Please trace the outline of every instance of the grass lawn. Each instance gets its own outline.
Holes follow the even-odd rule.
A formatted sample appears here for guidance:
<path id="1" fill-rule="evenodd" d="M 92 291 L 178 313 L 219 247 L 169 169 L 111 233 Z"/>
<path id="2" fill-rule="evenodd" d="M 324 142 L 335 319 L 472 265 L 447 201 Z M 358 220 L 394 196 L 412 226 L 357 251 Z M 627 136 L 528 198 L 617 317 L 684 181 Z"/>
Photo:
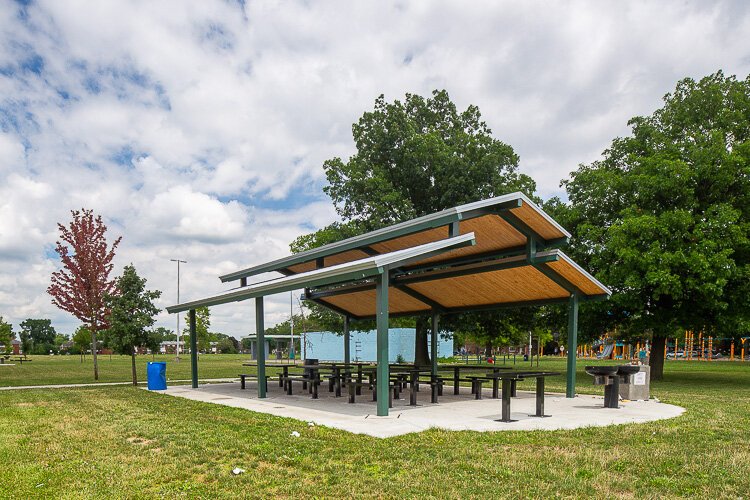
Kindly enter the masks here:
<path id="1" fill-rule="evenodd" d="M 82 363 L 80 357 L 64 355 L 56 356 L 36 355 L 29 357 L 34 361 L 21 363 L 11 367 L 0 367 L 0 386 L 13 386 L 84 383 L 94 383 L 92 358 L 88 355 Z M 201 354 L 199 358 L 200 378 L 212 378 L 235 377 L 242 371 L 242 362 L 250 359 L 249 355 L 233 355 Z M 138 378 L 139 382 L 146 382 L 146 364 L 150 361 L 160 361 L 167 362 L 167 378 L 174 380 L 190 380 L 190 356 L 181 356 L 181 362 L 175 362 L 175 355 L 143 355 L 136 357 Z M 129 356 L 111 355 L 100 355 L 98 359 L 99 363 L 99 382 L 124 382 L 131 381 L 131 360 Z"/>
<path id="2" fill-rule="evenodd" d="M 238 409 L 168 397 L 127 386 L 45 390 L 0 391 L 0 463 L 3 469 L 0 498 L 201 496 L 206 497 L 474 497 L 675 497 L 730 498 L 747 497 L 750 485 L 750 363 L 669 362 L 666 380 L 652 385 L 652 393 L 663 401 L 687 407 L 686 415 L 668 421 L 570 431 L 503 432 L 491 433 L 432 431 L 382 440 Z M 212 369 L 207 357 L 201 377 L 236 375 L 238 359 Z M 580 391 L 600 393 L 602 389 L 591 387 L 591 377 L 579 372 Z M 542 368 L 563 370 L 563 361 L 543 359 Z M 548 383 L 548 390 L 563 390 L 564 378 Z M 233 467 L 247 469 L 243 475 L 232 476 Z M 0 370 L 0 385 L 5 385 L 5 373 Z M 302 434 L 298 439 L 289 435 L 294 429 Z"/>

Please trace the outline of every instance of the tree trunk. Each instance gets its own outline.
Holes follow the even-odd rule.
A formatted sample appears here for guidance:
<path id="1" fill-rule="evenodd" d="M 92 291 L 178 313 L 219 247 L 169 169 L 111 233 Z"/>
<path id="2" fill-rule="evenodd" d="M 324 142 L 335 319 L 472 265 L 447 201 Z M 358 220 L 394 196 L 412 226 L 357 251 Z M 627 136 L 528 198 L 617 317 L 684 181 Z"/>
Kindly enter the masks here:
<path id="1" fill-rule="evenodd" d="M 489 341 L 488 341 L 485 346 L 485 357 L 488 358 L 492 356 L 492 343 Z"/>
<path id="2" fill-rule="evenodd" d="M 415 353 L 414 364 L 418 366 L 431 366 L 431 361 L 429 356 L 428 341 L 427 342 L 428 334 L 428 319 L 420 316 L 416 321 L 415 346 Z"/>
<path id="3" fill-rule="evenodd" d="M 97 332 L 95 327 L 92 327 L 92 353 L 94 372 L 94 377 L 95 381 L 99 381 L 99 376 L 97 358 L 97 335 L 96 337 Z"/>
<path id="4" fill-rule="evenodd" d="M 664 362 L 664 350 L 666 339 L 664 336 L 658 336 L 654 335 L 651 348 L 649 360 L 650 370 L 650 376 L 651 380 L 663 380 Z"/>
<path id="5" fill-rule="evenodd" d="M 136 359 L 136 352 L 134 347 L 131 353 L 132 378 L 133 386 L 137 386 L 137 380 Z"/>

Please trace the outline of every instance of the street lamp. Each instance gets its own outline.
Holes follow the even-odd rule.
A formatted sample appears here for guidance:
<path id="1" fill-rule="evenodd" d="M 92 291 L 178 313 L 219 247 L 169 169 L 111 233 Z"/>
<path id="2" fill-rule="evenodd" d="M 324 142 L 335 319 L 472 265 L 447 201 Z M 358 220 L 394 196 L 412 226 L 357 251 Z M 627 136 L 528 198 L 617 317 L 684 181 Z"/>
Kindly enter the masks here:
<path id="1" fill-rule="evenodd" d="M 177 304 L 181 303 L 180 302 L 180 263 L 187 263 L 187 261 L 176 259 L 170 259 L 170 261 L 177 263 Z M 180 333 L 180 315 L 181 314 L 177 313 L 177 328 L 176 333 L 177 337 L 176 344 L 176 351 L 175 349 L 176 356 L 175 361 L 179 361 L 179 346 L 181 334 Z"/>

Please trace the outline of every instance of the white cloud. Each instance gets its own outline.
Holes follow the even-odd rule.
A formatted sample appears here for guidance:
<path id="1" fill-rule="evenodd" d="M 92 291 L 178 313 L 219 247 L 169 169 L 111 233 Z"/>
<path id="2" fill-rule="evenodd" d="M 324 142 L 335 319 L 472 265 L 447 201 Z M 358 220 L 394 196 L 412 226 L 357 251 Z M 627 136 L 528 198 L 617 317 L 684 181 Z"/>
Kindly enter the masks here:
<path id="1" fill-rule="evenodd" d="M 513 146 L 521 157 L 521 169 L 536 178 L 541 196 L 561 194 L 557 183 L 580 163 L 595 160 L 613 137 L 626 134 L 629 117 L 651 113 L 680 77 L 700 77 L 720 69 L 744 77 L 750 69 L 750 18 L 743 2 L 689 3 L 617 2 L 422 2 L 238 3 L 226 1 L 97 2 L 44 0 L 25 6 L 5 1 L 0 8 L 0 313 L 16 323 L 31 315 L 49 317 L 64 330 L 71 330 L 76 322 L 52 307 L 45 292 L 50 272 L 58 265 L 49 253 L 56 238 L 56 222 L 67 222 L 70 209 L 93 208 L 108 221 L 111 237 L 124 236 L 116 265 L 133 262 L 152 287 L 164 290 L 161 306 L 175 301 L 175 269 L 169 258 L 184 258 L 183 298 L 195 298 L 224 290 L 216 275 L 287 254 L 291 239 L 336 219 L 330 203 L 321 193 L 324 159 L 352 154 L 351 126 L 382 92 L 389 100 L 445 87 L 460 108 L 476 103 L 497 137 Z M 213 326 L 222 332 L 243 333 L 253 329 L 251 304 L 215 308 Z M 268 298 L 268 324 L 285 318 L 289 296 Z M 162 313 L 160 323 L 171 327 L 175 320 Z"/>

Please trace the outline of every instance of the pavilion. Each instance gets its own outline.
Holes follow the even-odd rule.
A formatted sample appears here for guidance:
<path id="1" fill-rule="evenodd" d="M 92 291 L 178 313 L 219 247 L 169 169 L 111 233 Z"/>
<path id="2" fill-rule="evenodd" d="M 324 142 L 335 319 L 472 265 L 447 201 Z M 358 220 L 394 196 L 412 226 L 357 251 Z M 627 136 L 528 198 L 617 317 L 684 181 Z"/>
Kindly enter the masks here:
<path id="1" fill-rule="evenodd" d="M 448 209 L 280 259 L 220 276 L 222 282 L 239 282 L 239 286 L 219 295 L 166 307 L 169 313 L 190 312 L 192 387 L 198 388 L 198 370 L 195 328 L 195 309 L 255 298 L 256 334 L 260 345 L 264 339 L 263 297 L 304 287 L 304 298 L 342 314 L 344 327 L 344 362 L 350 362 L 349 320 L 375 319 L 377 335 L 377 370 L 376 374 L 377 416 L 388 416 L 388 336 L 389 316 L 432 315 L 432 373 L 437 373 L 437 336 L 440 315 L 500 308 L 566 303 L 568 307 L 568 345 L 566 397 L 575 397 L 578 306 L 581 301 L 607 299 L 611 291 L 557 248 L 568 242 L 570 234 L 522 193 L 513 193 Z M 247 278 L 275 271 L 283 276 L 249 285 Z M 265 377 L 265 353 L 259 348 L 257 359 L 259 380 Z M 265 398 L 265 384 L 258 383 L 258 398 Z"/>

